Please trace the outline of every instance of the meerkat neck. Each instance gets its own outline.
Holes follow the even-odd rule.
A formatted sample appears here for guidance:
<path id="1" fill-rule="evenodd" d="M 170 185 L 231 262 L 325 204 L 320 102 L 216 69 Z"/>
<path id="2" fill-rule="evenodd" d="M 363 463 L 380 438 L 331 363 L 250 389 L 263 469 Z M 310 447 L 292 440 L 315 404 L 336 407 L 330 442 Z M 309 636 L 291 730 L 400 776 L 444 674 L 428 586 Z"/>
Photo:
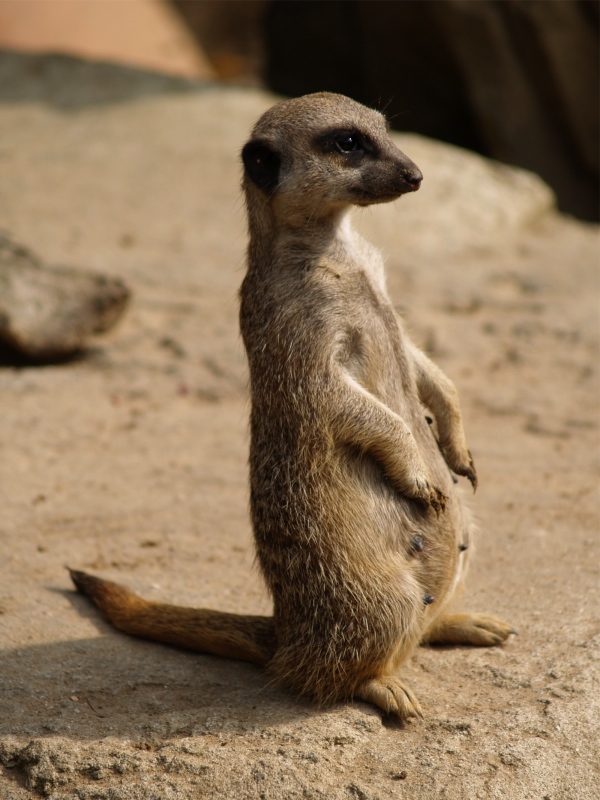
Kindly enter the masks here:
<path id="1" fill-rule="evenodd" d="M 348 208 L 344 214 L 339 217 L 334 233 L 335 240 L 343 246 L 347 250 L 351 250 L 355 248 L 357 234 L 352 224 L 352 208 Z"/>
<path id="2" fill-rule="evenodd" d="M 316 265 L 324 258 L 333 256 L 337 262 L 341 251 L 351 256 L 355 248 L 353 243 L 355 235 L 350 222 L 350 208 L 346 207 L 313 220 L 308 220 L 303 226 L 291 225 L 279 225 L 275 237 L 277 254 L 284 254 L 283 262 L 292 266 L 291 261 L 304 266 L 311 265 Z"/>
<path id="3" fill-rule="evenodd" d="M 351 226 L 350 217 L 351 207 L 346 205 L 335 209 L 328 213 L 312 217 L 304 217 L 287 215 L 282 219 L 268 204 L 249 204 L 249 267 L 256 260 L 264 263 L 268 251 L 273 266 L 280 261 L 280 255 L 285 254 L 284 260 L 287 264 L 291 260 L 300 262 L 315 261 L 331 248 L 340 245 L 346 250 L 351 249 L 355 234 Z"/>
<path id="4" fill-rule="evenodd" d="M 325 215 L 305 218 L 301 220 L 295 219 L 278 222 L 274 233 L 277 238 L 290 244 L 313 248 L 316 245 L 318 250 L 339 238 L 342 230 L 345 236 L 351 234 L 351 227 L 349 217 L 350 207 L 346 206 L 332 211 Z"/>

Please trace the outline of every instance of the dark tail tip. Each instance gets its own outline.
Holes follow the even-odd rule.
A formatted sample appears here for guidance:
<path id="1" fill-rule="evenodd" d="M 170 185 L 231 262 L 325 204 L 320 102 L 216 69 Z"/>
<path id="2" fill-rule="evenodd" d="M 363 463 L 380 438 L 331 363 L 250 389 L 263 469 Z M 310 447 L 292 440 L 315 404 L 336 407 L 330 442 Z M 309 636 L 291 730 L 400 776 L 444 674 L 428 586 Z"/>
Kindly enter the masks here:
<path id="1" fill-rule="evenodd" d="M 66 567 L 75 586 L 79 592 L 85 595 L 93 597 L 96 591 L 103 582 L 97 578 L 84 572 L 71 569 L 70 567 Z"/>

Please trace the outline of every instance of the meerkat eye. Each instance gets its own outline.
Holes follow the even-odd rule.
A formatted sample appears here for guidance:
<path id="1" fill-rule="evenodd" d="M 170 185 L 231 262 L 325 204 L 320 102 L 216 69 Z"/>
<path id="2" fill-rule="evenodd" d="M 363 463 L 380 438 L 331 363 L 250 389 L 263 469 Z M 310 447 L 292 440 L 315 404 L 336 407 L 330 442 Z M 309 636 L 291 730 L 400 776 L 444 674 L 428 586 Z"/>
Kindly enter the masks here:
<path id="1" fill-rule="evenodd" d="M 315 145 L 322 153 L 337 153 L 345 157 L 352 156 L 358 156 L 369 153 L 374 152 L 375 149 L 368 135 L 350 127 L 345 128 L 335 128 L 327 130 L 319 134 L 315 140 Z"/>
<path id="2" fill-rule="evenodd" d="M 338 151 L 343 154 L 360 151 L 364 149 L 360 140 L 356 135 L 347 134 L 349 135 L 338 136 L 334 141 L 335 147 Z"/>

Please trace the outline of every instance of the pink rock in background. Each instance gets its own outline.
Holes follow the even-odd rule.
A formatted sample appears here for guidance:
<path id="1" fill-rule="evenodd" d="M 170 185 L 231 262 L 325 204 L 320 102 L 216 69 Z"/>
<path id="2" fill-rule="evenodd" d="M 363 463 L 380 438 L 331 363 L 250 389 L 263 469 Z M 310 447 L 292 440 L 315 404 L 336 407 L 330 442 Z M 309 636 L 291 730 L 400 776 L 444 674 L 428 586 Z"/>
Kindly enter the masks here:
<path id="1" fill-rule="evenodd" d="M 23 0 L 19 2 L 0 2 L 0 47 L 31 52 L 53 52 L 74 55 L 90 59 L 110 61 L 197 79 L 209 79 L 214 77 L 214 73 L 201 48 L 171 5 L 163 0 L 132 0 L 113 2 L 109 0 Z"/>

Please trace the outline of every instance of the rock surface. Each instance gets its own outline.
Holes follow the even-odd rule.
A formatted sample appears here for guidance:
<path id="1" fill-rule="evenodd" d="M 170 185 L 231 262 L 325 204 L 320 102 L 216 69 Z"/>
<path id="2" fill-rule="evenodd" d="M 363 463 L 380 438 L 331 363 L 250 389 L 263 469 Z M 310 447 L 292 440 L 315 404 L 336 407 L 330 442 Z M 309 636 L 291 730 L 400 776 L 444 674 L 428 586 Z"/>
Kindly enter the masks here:
<path id="1" fill-rule="evenodd" d="M 274 100 L 265 94 L 214 89 L 156 90 L 156 77 L 125 71 L 127 96 L 116 86 L 119 102 L 109 102 L 104 67 L 87 65 L 62 83 L 60 107 L 47 86 L 67 62 L 35 61 L 19 73 L 0 109 L 0 203 L 3 227 L 52 262 L 78 264 L 119 275 L 134 289 L 128 316 L 84 360 L 41 368 L 0 369 L 0 501 L 2 508 L 0 578 L 0 795 L 7 800 L 157 800 L 209 798 L 346 800 L 400 798 L 593 800 L 598 783 L 599 695 L 598 570 L 598 229 L 553 213 L 549 194 L 537 180 L 425 140 L 401 136 L 400 141 L 426 174 L 422 192 L 393 206 L 366 211 L 361 222 L 388 255 L 389 289 L 417 340 L 456 382 L 481 481 L 473 505 L 481 530 L 464 606 L 497 614 L 511 621 L 520 632 L 506 647 L 486 650 L 421 648 L 403 671 L 424 706 L 425 720 L 402 729 L 362 703 L 317 710 L 280 691 L 256 668 L 124 637 L 109 627 L 71 587 L 64 564 L 126 583 L 151 599 L 251 613 L 269 613 L 269 604 L 254 568 L 247 508 L 247 403 L 244 360 L 238 333 L 236 291 L 243 275 L 244 221 L 237 154 L 254 119 Z M 76 76 L 84 71 L 89 96 L 102 96 L 102 104 L 86 103 Z"/>
<path id="2" fill-rule="evenodd" d="M 75 268 L 46 265 L 29 250 L 0 231 L 0 341 L 29 358 L 43 360 L 62 358 L 82 350 L 91 335 L 106 332 L 118 321 L 126 307 L 130 293 L 123 281 L 102 275 L 91 275 Z"/>

